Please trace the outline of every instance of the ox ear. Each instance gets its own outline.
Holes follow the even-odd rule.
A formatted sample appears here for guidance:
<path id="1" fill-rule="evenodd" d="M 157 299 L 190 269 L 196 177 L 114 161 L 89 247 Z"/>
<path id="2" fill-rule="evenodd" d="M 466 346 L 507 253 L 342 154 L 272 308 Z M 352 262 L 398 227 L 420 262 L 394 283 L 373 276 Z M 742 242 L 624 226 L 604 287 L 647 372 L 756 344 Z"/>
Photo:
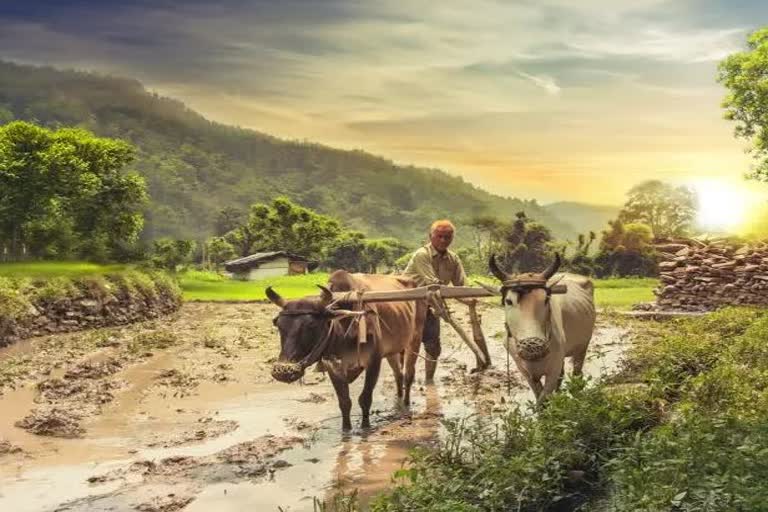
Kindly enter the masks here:
<path id="1" fill-rule="evenodd" d="M 489 268 L 491 272 L 499 281 L 503 282 L 508 280 L 508 275 L 499 268 L 494 254 L 489 255 Z"/>
<path id="2" fill-rule="evenodd" d="M 317 285 L 321 292 L 321 303 L 323 307 L 327 307 L 332 302 L 333 298 L 333 293 L 326 287 L 322 285 Z"/>
<path id="3" fill-rule="evenodd" d="M 265 292 L 268 299 L 273 303 L 279 307 L 284 308 L 286 303 L 285 299 L 281 297 L 278 293 L 273 290 L 271 286 L 266 288 Z"/>
<path id="4" fill-rule="evenodd" d="M 561 258 L 559 253 L 555 253 L 555 259 L 551 265 L 544 271 L 542 272 L 542 276 L 544 280 L 548 280 L 556 273 L 559 268 L 561 264 Z"/>

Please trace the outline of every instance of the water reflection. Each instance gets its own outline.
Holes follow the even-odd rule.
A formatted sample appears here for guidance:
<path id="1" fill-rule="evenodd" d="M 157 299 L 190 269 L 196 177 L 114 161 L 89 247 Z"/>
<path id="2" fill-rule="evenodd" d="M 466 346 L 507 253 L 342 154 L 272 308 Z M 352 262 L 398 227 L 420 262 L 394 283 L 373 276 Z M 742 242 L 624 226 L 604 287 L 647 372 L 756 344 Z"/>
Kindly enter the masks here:
<path id="1" fill-rule="evenodd" d="M 325 494 L 324 499 L 328 504 L 342 494 L 348 495 L 356 491 L 360 504 L 364 506 L 377 494 L 390 487 L 394 472 L 403 467 L 407 462 L 410 449 L 437 441 L 441 428 L 441 421 L 444 415 L 442 400 L 436 386 L 428 386 L 423 390 L 424 405 L 414 404 L 413 413 L 404 412 L 402 418 L 388 421 L 378 426 L 372 431 L 361 436 L 344 440 L 337 454 L 335 464 L 332 471 L 332 484 Z"/>

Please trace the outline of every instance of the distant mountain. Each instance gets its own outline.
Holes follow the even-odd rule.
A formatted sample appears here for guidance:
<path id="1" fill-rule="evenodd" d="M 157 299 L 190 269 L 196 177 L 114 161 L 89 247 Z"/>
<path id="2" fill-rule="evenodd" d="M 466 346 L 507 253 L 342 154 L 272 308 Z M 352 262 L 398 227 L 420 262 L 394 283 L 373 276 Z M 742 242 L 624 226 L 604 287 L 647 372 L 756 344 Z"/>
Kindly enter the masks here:
<path id="1" fill-rule="evenodd" d="M 505 198 L 490 194 L 440 170 L 395 165 L 392 161 L 360 151 L 343 151 L 316 144 L 283 140 L 257 132 L 210 122 L 180 102 L 147 92 L 139 81 L 80 72 L 0 62 L 0 123 L 13 119 L 30 120 L 49 127 L 82 126 L 101 136 L 126 139 L 138 147 L 138 158 L 133 167 L 147 178 L 151 199 L 144 236 L 147 240 L 163 236 L 199 239 L 212 235 L 215 218 L 222 208 L 232 206 L 246 210 L 252 202 L 267 201 L 277 195 L 285 195 L 303 205 L 341 219 L 348 226 L 374 237 L 393 236 L 413 245 L 421 241 L 431 220 L 447 217 L 461 225 L 475 215 L 494 215 L 508 220 L 519 210 L 548 226 L 558 238 L 575 238 L 576 230 L 560 220 L 554 210 L 542 208 L 536 201 Z"/>
<path id="2" fill-rule="evenodd" d="M 620 206 L 597 205 L 575 202 L 557 202 L 542 206 L 544 209 L 552 215 L 567 222 L 573 232 L 586 234 L 590 231 L 594 231 L 600 239 L 601 231 L 608 228 L 607 222 L 616 218 L 621 208 Z"/>

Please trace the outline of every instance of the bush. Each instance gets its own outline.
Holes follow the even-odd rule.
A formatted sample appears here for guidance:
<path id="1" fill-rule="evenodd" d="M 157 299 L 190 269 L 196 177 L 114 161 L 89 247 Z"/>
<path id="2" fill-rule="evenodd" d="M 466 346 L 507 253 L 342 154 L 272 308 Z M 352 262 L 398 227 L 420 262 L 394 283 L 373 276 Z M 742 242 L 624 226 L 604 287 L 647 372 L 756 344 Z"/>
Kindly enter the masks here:
<path id="1" fill-rule="evenodd" d="M 413 454 L 411 467 L 399 472 L 399 485 L 373 502 L 372 511 L 458 510 L 516 510 L 527 511 L 592 509 L 622 511 L 736 511 L 768 510 L 768 490 L 762 483 L 768 479 L 768 352 L 768 312 L 753 309 L 727 308 L 701 318 L 658 324 L 644 324 L 644 335 L 629 354 L 630 363 L 623 378 L 641 384 L 616 386 L 574 379 L 534 416 L 515 410 L 505 415 L 448 423 L 449 435 L 437 450 L 419 450 Z"/>
<path id="2" fill-rule="evenodd" d="M 648 428 L 660 420 L 660 416 L 645 390 L 639 388 L 625 393 L 611 393 L 599 386 L 588 385 L 583 379 L 572 379 L 562 392 L 554 396 L 536 418 L 517 409 L 495 419 L 479 417 L 471 421 L 448 422 L 449 435 L 436 452 L 423 451 L 415 453 L 412 467 L 399 473 L 408 485 L 400 485 L 392 492 L 379 498 L 371 508 L 375 511 L 444 510 L 545 510 L 555 506 L 573 507 L 582 502 L 599 481 L 603 465 L 612 455 L 614 449 L 631 439 L 637 432 Z"/>
<path id="3" fill-rule="evenodd" d="M 17 320 L 27 315 L 31 308 L 31 304 L 26 296 L 21 292 L 19 284 L 16 280 L 0 277 L 0 328 L 4 323 Z"/>

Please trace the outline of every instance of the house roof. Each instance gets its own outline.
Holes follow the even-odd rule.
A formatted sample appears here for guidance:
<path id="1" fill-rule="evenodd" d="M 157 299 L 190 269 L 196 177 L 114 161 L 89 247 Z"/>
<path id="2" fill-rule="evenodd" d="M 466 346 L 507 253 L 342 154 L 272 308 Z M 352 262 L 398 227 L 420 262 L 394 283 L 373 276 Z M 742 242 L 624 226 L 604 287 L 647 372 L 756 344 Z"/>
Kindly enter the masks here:
<path id="1" fill-rule="evenodd" d="M 224 266 L 227 271 L 240 271 L 258 267 L 261 264 L 281 257 L 285 257 L 292 261 L 297 261 L 308 262 L 309 260 L 302 256 L 290 253 L 286 251 L 273 251 L 269 252 L 254 253 L 254 254 L 225 262 Z"/>

